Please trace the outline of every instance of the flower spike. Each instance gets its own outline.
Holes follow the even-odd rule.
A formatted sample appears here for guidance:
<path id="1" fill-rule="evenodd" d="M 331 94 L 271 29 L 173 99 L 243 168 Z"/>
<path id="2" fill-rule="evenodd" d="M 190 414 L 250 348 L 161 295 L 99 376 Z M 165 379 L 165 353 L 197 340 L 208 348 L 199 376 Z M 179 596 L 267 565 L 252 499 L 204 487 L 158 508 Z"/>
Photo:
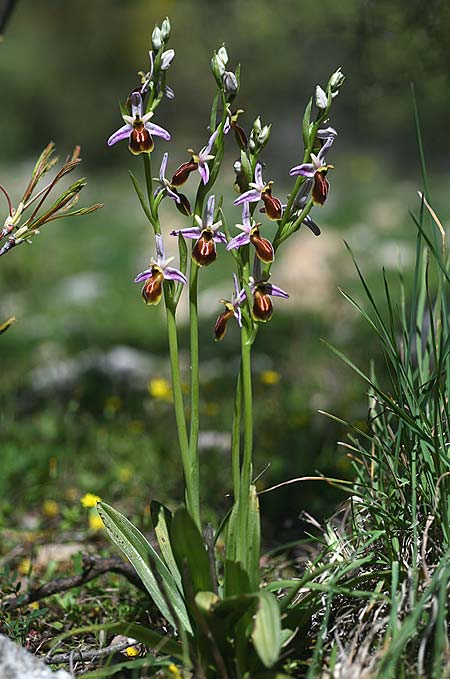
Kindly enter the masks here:
<path id="1" fill-rule="evenodd" d="M 197 227 L 189 227 L 185 229 L 173 230 L 170 235 L 177 236 L 181 234 L 184 238 L 196 239 L 192 252 L 192 259 L 196 262 L 198 266 L 207 266 L 216 260 L 217 255 L 215 243 L 226 243 L 226 236 L 218 229 L 222 224 L 221 220 L 213 224 L 214 215 L 215 198 L 213 194 L 208 200 L 205 212 L 205 219 L 203 220 L 196 214 L 195 219 L 198 225 Z"/>
<path id="2" fill-rule="evenodd" d="M 154 143 L 152 135 L 161 137 L 167 141 L 171 139 L 170 133 L 162 127 L 150 122 L 154 112 L 143 115 L 143 111 L 142 98 L 140 92 L 134 91 L 131 96 L 131 116 L 127 115 L 122 116 L 126 124 L 120 128 L 110 136 L 107 142 L 108 147 L 124 139 L 129 139 L 129 150 L 135 155 L 152 152 L 154 147 Z"/>
<path id="3" fill-rule="evenodd" d="M 187 279 L 183 273 L 177 269 L 167 266 L 175 258 L 171 257 L 166 259 L 165 256 L 163 241 L 161 235 L 157 234 L 155 237 L 156 243 L 156 250 L 157 256 L 156 261 L 152 258 L 148 269 L 138 274 L 134 280 L 135 283 L 145 282 L 141 292 L 145 303 L 149 305 L 154 305 L 158 304 L 162 296 L 163 284 L 164 280 L 172 280 L 177 281 L 183 284 L 187 284 Z"/>

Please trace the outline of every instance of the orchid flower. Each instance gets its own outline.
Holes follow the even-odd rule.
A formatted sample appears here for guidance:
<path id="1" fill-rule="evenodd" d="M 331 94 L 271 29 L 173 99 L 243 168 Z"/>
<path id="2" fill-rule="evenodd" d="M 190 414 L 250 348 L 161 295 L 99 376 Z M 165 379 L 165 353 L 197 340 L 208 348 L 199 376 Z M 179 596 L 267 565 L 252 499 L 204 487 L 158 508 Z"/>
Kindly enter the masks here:
<path id="1" fill-rule="evenodd" d="M 198 225 L 197 227 L 189 227 L 185 229 L 171 231 L 171 235 L 177 236 L 181 234 L 184 238 L 197 239 L 192 250 L 192 257 L 198 266 L 207 266 L 216 260 L 217 255 L 215 243 L 227 243 L 225 234 L 218 230 L 222 223 L 221 220 L 213 224 L 214 215 L 215 198 L 213 194 L 208 200 L 205 212 L 205 219 L 203 220 L 196 214 L 194 218 Z"/>
<path id="2" fill-rule="evenodd" d="M 240 148 L 244 150 L 247 148 L 248 142 L 247 136 L 244 130 L 238 123 L 238 118 L 240 114 L 244 112 L 243 109 L 239 109 L 233 114 L 227 105 L 227 114 L 223 130 L 224 134 L 227 135 L 232 128 L 235 133 L 236 140 Z"/>
<path id="3" fill-rule="evenodd" d="M 217 129 L 210 137 L 206 146 L 201 149 L 197 155 L 192 149 L 187 149 L 192 155 L 191 160 L 181 165 L 175 172 L 171 181 L 172 186 L 180 186 L 186 182 L 191 172 L 197 169 L 205 186 L 208 183 L 210 174 L 208 163 L 208 161 L 214 158 L 210 153 L 218 134 L 219 130 Z"/>
<path id="4" fill-rule="evenodd" d="M 263 278 L 261 275 L 261 268 L 259 260 L 255 258 L 254 276 L 249 276 L 249 286 L 253 296 L 252 316 L 255 321 L 263 322 L 267 322 L 271 320 L 273 313 L 273 304 L 271 298 L 272 296 L 286 298 L 290 297 L 287 293 L 279 287 L 268 282 L 268 277 Z"/>
<path id="5" fill-rule="evenodd" d="M 168 158 L 168 153 L 166 152 L 163 156 L 161 163 L 159 174 L 159 178 L 154 179 L 159 183 L 159 186 L 154 193 L 155 197 L 160 193 L 163 192 L 174 201 L 178 210 L 183 214 L 187 216 L 191 215 L 191 207 L 188 199 L 184 194 L 180 194 L 171 184 L 169 180 L 165 176 Z"/>
<path id="6" fill-rule="evenodd" d="M 270 219 L 275 221 L 280 219 L 282 214 L 282 208 L 280 200 L 277 198 L 272 196 L 271 187 L 273 182 L 265 183 L 262 177 L 262 165 L 257 162 L 255 169 L 255 181 L 248 184 L 252 188 L 240 196 L 234 201 L 234 205 L 238 205 L 255 202 L 262 200 L 265 206 L 267 215 Z"/>
<path id="7" fill-rule="evenodd" d="M 323 205 L 327 197 L 329 189 L 329 183 L 326 177 L 327 171 L 335 166 L 326 164 L 326 155 L 334 142 L 337 132 L 332 128 L 327 128 L 318 132 L 317 136 L 321 139 L 325 139 L 324 143 L 317 155 L 311 152 L 311 163 L 304 163 L 291 169 L 289 175 L 294 176 L 299 175 L 314 179 L 314 185 L 312 191 L 313 204 L 321 206 Z"/>
<path id="8" fill-rule="evenodd" d="M 126 124 L 120 128 L 110 136 L 107 142 L 108 146 L 111 146 L 119 141 L 129 138 L 129 149 L 133 154 L 137 155 L 141 153 L 150 153 L 154 147 L 154 143 L 152 135 L 161 137 L 168 141 L 171 139 L 170 133 L 162 127 L 150 122 L 153 112 L 143 115 L 142 98 L 140 92 L 132 92 L 131 98 L 132 116 L 124 115 L 122 116 Z"/>
<path id="9" fill-rule="evenodd" d="M 155 305 L 159 303 L 162 295 L 162 288 L 164 280 L 172 280 L 177 281 L 183 284 L 187 284 L 187 279 L 183 273 L 177 269 L 167 266 L 175 257 L 165 258 L 164 248 L 162 236 L 158 234 L 155 236 L 156 242 L 156 250 L 157 256 L 156 261 L 152 258 L 148 269 L 138 274 L 134 280 L 136 284 L 144 281 L 144 285 L 142 289 L 142 295 L 145 303 L 149 305 Z"/>
<path id="10" fill-rule="evenodd" d="M 259 230 L 260 224 L 255 222 L 250 216 L 249 202 L 243 204 L 242 217 L 243 224 L 236 224 L 237 228 L 241 229 L 242 233 L 230 240 L 227 246 L 227 251 L 244 246 L 250 243 L 255 247 L 256 254 L 259 259 L 265 263 L 271 263 L 274 259 L 274 253 L 272 245 L 270 241 L 260 236 Z"/>
<path id="11" fill-rule="evenodd" d="M 232 295 L 231 301 L 222 299 L 219 302 L 225 305 L 226 310 L 218 316 L 214 328 L 215 341 L 220 341 L 225 335 L 228 321 L 234 316 L 240 328 L 242 328 L 242 315 L 240 306 L 247 296 L 244 287 L 240 290 L 237 276 L 233 273 L 235 291 Z"/>

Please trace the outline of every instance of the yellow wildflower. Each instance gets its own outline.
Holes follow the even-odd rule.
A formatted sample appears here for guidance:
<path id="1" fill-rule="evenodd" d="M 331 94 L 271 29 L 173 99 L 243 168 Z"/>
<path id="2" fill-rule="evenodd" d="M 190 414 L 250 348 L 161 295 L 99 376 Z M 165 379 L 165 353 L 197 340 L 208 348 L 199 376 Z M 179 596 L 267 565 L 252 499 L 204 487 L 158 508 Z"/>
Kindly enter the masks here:
<path id="1" fill-rule="evenodd" d="M 162 378 L 158 378 L 154 379 L 151 379 L 148 384 L 148 389 L 149 393 L 152 397 L 156 399 L 165 401 L 170 402 L 172 401 L 172 391 L 170 383 L 166 379 Z"/>
<path id="2" fill-rule="evenodd" d="M 132 467 L 128 465 L 122 465 L 124 466 L 120 466 L 117 470 L 117 476 L 119 480 L 123 483 L 127 483 L 132 479 L 134 475 L 134 471 Z"/>
<path id="3" fill-rule="evenodd" d="M 31 569 L 31 559 L 27 557 L 26 557 L 22 559 L 18 565 L 18 572 L 22 575 L 28 575 Z"/>
<path id="4" fill-rule="evenodd" d="M 266 385 L 272 385 L 277 384 L 280 380 L 280 374 L 277 372 L 273 370 L 266 370 L 261 373 L 260 378 L 262 383 Z"/>
<path id="5" fill-rule="evenodd" d="M 90 493 L 86 493 L 80 500 L 81 504 L 86 508 L 91 508 L 96 507 L 97 502 L 101 501 L 101 498 L 97 495 Z"/>
<path id="6" fill-rule="evenodd" d="M 28 607 L 31 610 L 35 610 L 39 609 L 39 605 L 38 601 L 34 601 L 36 602 L 31 602 Z"/>
<path id="7" fill-rule="evenodd" d="M 173 678 L 174 679 L 182 679 L 182 674 L 181 674 L 179 669 L 176 665 L 172 663 L 168 667 L 169 676 Z"/>
<path id="8" fill-rule="evenodd" d="M 90 512 L 89 515 L 89 526 L 90 530 L 95 531 L 96 531 L 100 530 L 104 528 L 104 525 L 102 520 L 98 514 L 97 512 Z"/>
<path id="9" fill-rule="evenodd" d="M 135 646 L 130 646 L 125 649 L 125 654 L 129 657 L 134 658 L 132 657 L 137 657 L 139 654 L 139 649 Z"/>
<path id="10" fill-rule="evenodd" d="M 54 518 L 58 515 L 59 511 L 59 506 L 57 502 L 50 499 L 46 499 L 42 504 L 42 511 L 45 517 L 50 518 Z"/>

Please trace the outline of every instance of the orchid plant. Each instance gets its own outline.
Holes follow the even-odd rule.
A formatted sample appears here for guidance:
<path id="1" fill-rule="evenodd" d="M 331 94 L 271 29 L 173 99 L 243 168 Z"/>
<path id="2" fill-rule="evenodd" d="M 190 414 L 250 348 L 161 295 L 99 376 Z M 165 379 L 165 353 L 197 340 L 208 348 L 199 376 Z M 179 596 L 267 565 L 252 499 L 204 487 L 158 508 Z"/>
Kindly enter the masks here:
<path id="1" fill-rule="evenodd" d="M 121 110 L 124 124 L 108 138 L 108 146 L 127 138 L 131 154 L 143 156 L 145 189 L 131 173 L 134 188 L 154 235 L 156 256 L 134 282 L 143 283 L 142 296 L 147 306 L 165 302 L 175 415 L 185 486 L 185 504 L 173 513 L 154 500 L 151 514 L 160 551 L 155 550 L 137 528 L 112 507 L 100 501 L 97 508 L 112 539 L 133 564 L 162 614 L 176 631 L 177 639 L 164 638 L 133 625 L 133 635 L 181 660 L 186 676 L 207 677 L 279 677 L 281 650 L 295 634 L 292 629 L 283 629 L 283 602 L 275 598 L 276 583 L 262 588 L 259 569 L 260 531 L 258 496 L 253 477 L 253 412 L 251 354 L 261 323 L 269 322 L 273 314 L 273 297 L 287 299 L 289 294 L 269 280 L 281 246 L 305 224 L 318 236 L 321 231 L 310 214 L 314 206 L 324 206 L 329 190 L 328 172 L 333 166 L 325 160 L 338 134 L 329 122 L 331 107 L 345 79 L 340 69 L 333 73 L 324 90 L 318 85 L 304 112 L 301 134 L 304 147 L 300 163 L 285 174 L 296 177 L 285 204 L 272 191 L 273 181 L 262 178 L 270 174 L 261 156 L 269 140 L 272 125 L 263 125 L 257 116 L 248 135 L 240 121 L 245 113 L 233 107 L 240 88 L 240 66 L 230 71 L 228 51 L 223 45 L 212 55 L 211 68 L 217 86 L 209 117 L 209 131 L 202 149 L 194 153 L 168 176 L 170 132 L 152 121 L 165 96 L 173 98 L 174 92 L 165 82 L 176 53 L 167 47 L 171 31 L 168 18 L 153 30 L 149 72 L 145 73 Z M 219 300 L 226 308 L 219 314 L 212 333 L 216 341 L 224 339 L 228 322 L 235 318 L 240 334 L 241 363 L 237 379 L 230 459 L 232 487 L 230 511 L 216 530 L 202 524 L 198 444 L 200 424 L 199 383 L 198 287 L 203 267 L 213 266 L 218 255 L 234 257 L 232 298 Z M 242 223 L 236 225 L 237 235 L 230 235 L 226 220 L 226 199 L 213 190 L 223 163 L 225 145 L 236 143 L 238 158 L 234 164 L 236 197 L 233 205 L 242 206 Z M 182 294 L 189 295 L 190 355 L 189 408 L 185 403 L 180 372 L 176 312 Z M 163 243 L 177 237 L 179 256 L 178 269 L 168 266 Z M 177 209 L 169 225 L 161 222 L 160 205 L 168 197 Z M 153 179 L 152 156 L 163 152 L 158 178 Z M 219 534 L 225 539 L 225 553 L 220 555 L 215 548 Z M 190 185 L 194 190 L 188 197 L 179 191 Z M 187 226 L 177 226 L 181 219 L 187 220 Z M 259 207 L 260 221 L 254 218 Z"/>

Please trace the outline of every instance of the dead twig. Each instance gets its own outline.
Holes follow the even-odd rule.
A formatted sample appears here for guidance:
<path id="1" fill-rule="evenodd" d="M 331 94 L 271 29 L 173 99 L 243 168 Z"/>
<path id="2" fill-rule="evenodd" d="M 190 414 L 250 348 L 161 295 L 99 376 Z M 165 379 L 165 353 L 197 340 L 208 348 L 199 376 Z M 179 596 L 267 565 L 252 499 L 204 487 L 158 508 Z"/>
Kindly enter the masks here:
<path id="1" fill-rule="evenodd" d="M 104 657 L 112 654 L 121 652 L 132 645 L 129 640 L 119 643 L 114 643 L 106 647 L 98 649 L 85 649 L 81 648 L 72 650 L 66 653 L 60 653 L 51 655 L 49 654 L 42 658 L 47 664 L 69 663 L 71 659 L 77 662 L 84 662 Z"/>
<path id="2" fill-rule="evenodd" d="M 107 572 L 116 573 L 124 576 L 135 586 L 144 591 L 146 591 L 142 582 L 131 565 L 117 558 L 97 558 L 90 556 L 84 556 L 82 573 L 57 579 L 33 589 L 31 589 L 26 593 L 8 597 L 3 600 L 2 604 L 6 610 L 14 610 L 57 593 L 65 591 L 82 585 Z"/>

